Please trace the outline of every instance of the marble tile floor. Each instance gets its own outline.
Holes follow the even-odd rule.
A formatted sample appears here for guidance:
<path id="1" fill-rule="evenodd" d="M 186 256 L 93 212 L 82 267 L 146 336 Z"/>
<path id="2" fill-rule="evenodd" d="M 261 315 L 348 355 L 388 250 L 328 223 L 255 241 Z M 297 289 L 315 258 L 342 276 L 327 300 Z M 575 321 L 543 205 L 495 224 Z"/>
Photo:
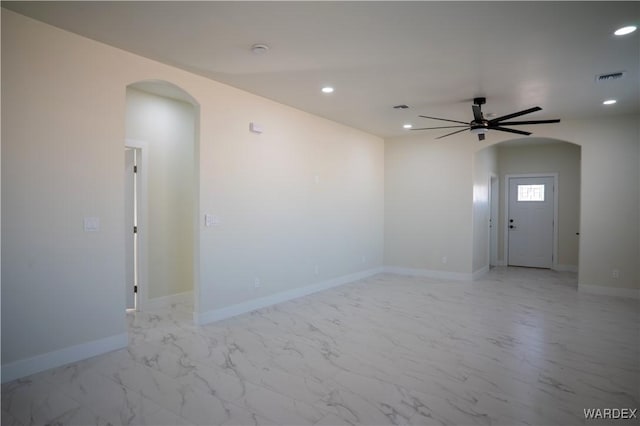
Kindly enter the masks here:
<path id="1" fill-rule="evenodd" d="M 555 425 L 640 424 L 640 420 L 585 420 L 584 408 L 640 408 L 640 305 L 637 301 L 578 293 L 575 274 L 520 268 L 495 268 L 477 282 L 460 282 L 384 274 L 202 327 L 193 326 L 191 306 L 177 305 L 157 312 L 128 314 L 130 347 L 2 385 L 2 425 L 390 425 Z"/>

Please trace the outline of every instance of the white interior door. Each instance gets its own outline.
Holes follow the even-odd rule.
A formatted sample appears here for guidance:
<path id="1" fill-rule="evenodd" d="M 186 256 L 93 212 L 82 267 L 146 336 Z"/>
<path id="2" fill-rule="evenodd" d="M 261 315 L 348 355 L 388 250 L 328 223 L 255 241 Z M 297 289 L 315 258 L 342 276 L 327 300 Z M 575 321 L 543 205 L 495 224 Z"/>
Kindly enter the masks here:
<path id="1" fill-rule="evenodd" d="M 134 226 L 136 225 L 135 216 L 135 196 L 135 175 L 134 171 L 135 163 L 135 149 L 125 148 L 125 259 L 126 281 L 126 309 L 135 309 L 135 292 L 136 281 L 135 255 L 136 257 Z"/>
<path id="2" fill-rule="evenodd" d="M 496 177 L 492 177 L 490 183 L 490 260 L 490 265 L 495 267 L 498 263 L 498 225 L 499 203 L 499 179 Z"/>
<path id="3" fill-rule="evenodd" d="M 508 245 L 508 265 L 544 268 L 551 268 L 553 264 L 554 207 L 554 177 L 527 177 L 525 178 L 509 178 Z"/>

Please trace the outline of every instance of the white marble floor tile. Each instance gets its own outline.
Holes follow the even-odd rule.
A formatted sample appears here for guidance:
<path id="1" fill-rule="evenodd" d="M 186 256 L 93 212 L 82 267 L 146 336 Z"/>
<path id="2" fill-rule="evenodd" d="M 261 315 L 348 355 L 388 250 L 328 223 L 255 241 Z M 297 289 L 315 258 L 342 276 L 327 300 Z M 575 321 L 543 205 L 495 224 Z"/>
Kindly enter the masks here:
<path id="1" fill-rule="evenodd" d="M 4 426 L 22 426 L 25 424 L 21 422 L 11 414 L 2 410 L 0 424 Z"/>
<path id="2" fill-rule="evenodd" d="M 7 413 L 20 422 L 26 425 L 38 424 L 42 424 L 71 410 L 78 408 L 80 405 L 77 401 L 61 393 L 56 386 L 43 380 L 33 380 L 26 378 L 6 384 L 2 386 L 2 411 Z"/>
<path id="3" fill-rule="evenodd" d="M 269 389 L 256 387 L 248 391 L 246 395 L 240 400 L 234 403 L 250 412 L 254 412 L 264 417 L 283 425 L 312 425 L 316 423 L 326 416 L 327 412 L 310 404 L 291 398 Z"/>
<path id="4" fill-rule="evenodd" d="M 45 372 L 2 386 L 2 424 L 109 425 L 379 425 L 396 424 L 419 425 L 563 425 L 640 424 L 637 420 L 584 420 L 584 408 L 640 408 L 640 304 L 636 301 L 578 293 L 575 274 L 519 268 L 496 268 L 477 282 L 460 282 L 384 274 L 202 327 L 193 325 L 190 302 L 151 312 L 127 314 L 130 337 L 129 348 Z"/>
<path id="5" fill-rule="evenodd" d="M 228 406 L 227 419 L 221 424 L 231 426 L 273 426 L 282 424 L 282 423 L 272 420 L 266 418 L 242 407 L 239 407 L 231 404 Z"/>
<path id="6" fill-rule="evenodd" d="M 356 424 L 338 416 L 339 415 L 333 414 L 328 414 L 317 422 L 314 426 L 352 426 Z"/>

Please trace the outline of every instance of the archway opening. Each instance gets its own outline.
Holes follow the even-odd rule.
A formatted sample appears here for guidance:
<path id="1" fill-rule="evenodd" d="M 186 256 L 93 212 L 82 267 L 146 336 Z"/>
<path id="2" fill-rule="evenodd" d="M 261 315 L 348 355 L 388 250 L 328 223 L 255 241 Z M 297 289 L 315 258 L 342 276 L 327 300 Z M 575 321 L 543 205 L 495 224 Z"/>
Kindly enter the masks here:
<path id="1" fill-rule="evenodd" d="M 552 179 L 546 196 L 555 212 L 551 214 L 550 224 L 553 228 L 553 233 L 548 242 L 540 243 L 547 252 L 549 261 L 548 268 L 563 271 L 578 272 L 579 254 L 581 171 L 581 147 L 576 144 L 556 139 L 546 138 L 521 138 L 502 142 L 479 150 L 474 156 L 474 190 L 473 213 L 474 229 L 473 266 L 475 272 L 487 270 L 491 266 L 518 265 L 519 261 L 515 261 L 513 237 L 518 229 L 514 218 L 510 217 L 509 208 L 513 208 L 515 196 L 510 197 L 509 186 L 514 186 L 519 178 L 547 177 Z M 531 238 L 523 238 L 524 244 L 534 245 Z M 534 205 L 523 201 L 523 205 Z"/>
<path id="2" fill-rule="evenodd" d="M 126 88 L 125 189 L 125 263 L 127 274 L 127 308 L 148 311 L 170 306 L 191 313 L 196 309 L 198 289 L 198 190 L 199 186 L 198 153 L 199 105 L 192 96 L 178 86 L 165 81 L 149 80 L 131 84 Z"/>

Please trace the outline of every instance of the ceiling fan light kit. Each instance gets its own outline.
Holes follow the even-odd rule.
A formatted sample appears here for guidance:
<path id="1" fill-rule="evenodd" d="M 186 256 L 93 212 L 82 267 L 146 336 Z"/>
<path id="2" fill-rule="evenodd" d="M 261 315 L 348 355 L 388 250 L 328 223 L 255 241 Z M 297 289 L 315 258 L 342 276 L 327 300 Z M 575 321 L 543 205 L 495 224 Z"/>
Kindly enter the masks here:
<path id="1" fill-rule="evenodd" d="M 511 119 L 542 110 L 542 108 L 538 106 L 499 117 L 487 120 L 484 116 L 480 107 L 486 103 L 486 97 L 477 97 L 473 99 L 472 111 L 473 113 L 473 120 L 468 123 L 461 121 L 421 115 L 419 117 L 437 120 L 458 123 L 458 125 L 452 126 L 444 126 L 424 128 L 415 128 L 410 130 L 426 130 L 450 128 L 461 128 L 450 133 L 437 137 L 439 139 L 459 133 L 468 130 L 472 133 L 478 136 L 478 140 L 482 141 L 485 140 L 485 135 L 489 130 L 493 130 L 511 133 L 528 136 L 531 132 L 513 129 L 504 126 L 543 124 L 558 123 L 561 119 L 541 120 L 515 121 L 506 121 Z"/>

